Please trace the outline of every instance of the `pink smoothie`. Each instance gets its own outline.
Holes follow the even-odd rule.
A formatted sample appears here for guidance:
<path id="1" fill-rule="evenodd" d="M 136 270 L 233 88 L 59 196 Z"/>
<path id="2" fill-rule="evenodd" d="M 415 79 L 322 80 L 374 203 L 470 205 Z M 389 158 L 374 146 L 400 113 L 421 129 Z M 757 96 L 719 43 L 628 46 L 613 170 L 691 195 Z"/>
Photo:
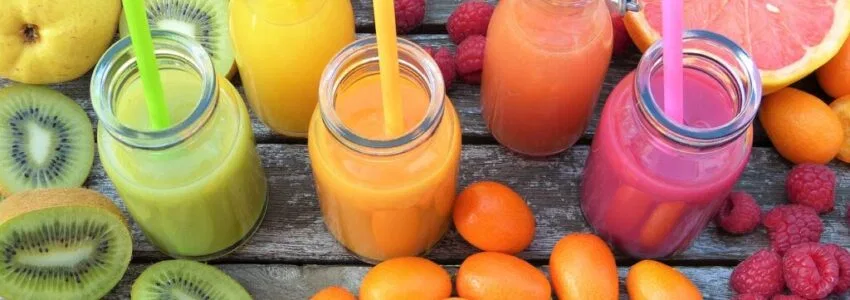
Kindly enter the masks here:
<path id="1" fill-rule="evenodd" d="M 621 251 L 633 257 L 646 258 L 664 257 L 686 249 L 715 213 L 735 184 L 747 162 L 751 145 L 751 130 L 728 144 L 711 148 L 696 148 L 674 143 L 649 124 L 637 105 L 634 92 L 634 72 L 622 80 L 608 98 L 583 176 L 581 202 L 586 219 L 597 232 Z M 703 72 L 686 68 L 684 76 L 684 122 L 687 126 L 701 128 L 717 127 L 731 120 L 737 112 L 737 107 L 724 86 Z M 663 78 L 657 73 L 650 82 L 657 103 L 663 103 Z"/>

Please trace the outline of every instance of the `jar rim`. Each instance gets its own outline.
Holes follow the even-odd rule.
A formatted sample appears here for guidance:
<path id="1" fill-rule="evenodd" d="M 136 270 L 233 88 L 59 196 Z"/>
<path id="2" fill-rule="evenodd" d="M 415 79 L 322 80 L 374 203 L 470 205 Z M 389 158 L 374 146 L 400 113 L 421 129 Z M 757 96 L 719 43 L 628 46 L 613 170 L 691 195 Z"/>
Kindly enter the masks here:
<path id="1" fill-rule="evenodd" d="M 216 103 L 217 91 L 216 77 L 212 61 L 202 45 L 181 34 L 164 30 L 150 30 L 155 53 L 162 70 L 162 60 L 166 58 L 178 58 L 199 76 L 201 92 L 195 108 L 186 118 L 167 128 L 159 130 L 144 130 L 131 128 L 118 120 L 115 111 L 115 103 L 120 94 L 113 86 L 113 82 L 133 74 L 132 69 L 138 70 L 130 35 L 121 39 L 109 48 L 100 59 L 94 69 L 90 86 L 92 105 L 99 120 L 99 125 L 104 127 L 108 133 L 119 141 L 132 147 L 147 149 L 161 149 L 173 146 L 192 136 L 209 118 Z"/>
<path id="2" fill-rule="evenodd" d="M 377 51 L 377 41 L 375 37 L 371 37 L 352 42 L 341 50 L 330 62 L 326 67 L 320 80 L 319 93 L 319 110 L 322 120 L 327 128 L 336 139 L 351 149 L 368 155 L 394 155 L 406 152 L 420 144 L 432 134 L 441 120 L 444 112 L 446 97 L 442 74 L 436 63 L 426 51 L 416 44 L 403 38 L 398 38 L 399 63 L 400 68 L 421 69 L 414 73 L 427 86 L 423 87 L 429 92 L 429 104 L 423 119 L 415 126 L 403 135 L 384 140 L 365 137 L 354 132 L 342 122 L 335 109 L 336 92 L 348 75 L 357 69 L 367 64 L 377 64 L 378 60 L 376 56 L 352 66 L 345 65 L 368 51 Z"/>
<path id="3" fill-rule="evenodd" d="M 651 79 L 654 73 L 661 70 L 663 66 L 662 58 L 663 52 L 661 39 L 654 43 L 645 53 L 636 70 L 635 83 L 634 87 L 640 109 L 654 127 L 668 138 L 683 145 L 697 147 L 710 147 L 722 145 L 732 141 L 744 133 L 748 129 L 755 117 L 761 101 L 762 89 L 761 78 L 757 67 L 749 54 L 735 42 L 722 35 L 713 32 L 702 30 L 687 30 L 683 36 L 683 54 L 684 58 L 693 57 L 709 61 L 722 69 L 732 85 L 735 94 L 729 95 L 734 99 L 738 99 L 738 108 L 735 116 L 725 123 L 717 126 L 702 128 L 685 125 L 670 119 L 655 100 L 651 84 Z M 706 42 L 726 52 L 733 60 L 727 61 L 710 52 L 688 46 L 688 42 Z"/>

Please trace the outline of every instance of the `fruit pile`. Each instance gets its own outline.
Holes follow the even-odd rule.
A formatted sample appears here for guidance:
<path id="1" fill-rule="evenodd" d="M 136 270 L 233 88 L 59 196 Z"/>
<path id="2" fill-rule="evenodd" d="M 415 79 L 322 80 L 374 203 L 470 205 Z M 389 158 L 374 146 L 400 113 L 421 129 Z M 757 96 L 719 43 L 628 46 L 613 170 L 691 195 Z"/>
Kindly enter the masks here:
<path id="1" fill-rule="evenodd" d="M 741 192 L 732 193 L 715 220 L 719 227 L 732 234 L 745 234 L 753 231 L 759 223 L 763 224 L 770 240 L 770 247 L 756 252 L 737 266 L 732 273 L 729 286 L 738 294 L 736 299 L 774 299 L 792 295 L 781 295 L 787 286 L 790 294 L 807 299 L 821 299 L 831 294 L 840 295 L 850 290 L 850 251 L 833 244 L 819 244 L 824 228 L 819 215 L 833 212 L 835 203 L 834 191 L 836 183 L 835 173 L 826 166 L 817 164 L 799 164 L 789 172 L 786 182 L 786 193 L 790 204 L 777 206 L 762 216 L 760 208 L 751 195 Z"/>
<path id="2" fill-rule="evenodd" d="M 91 190 L 80 188 L 50 188 L 19 192 L 0 202 L 0 294 L 9 299 L 97 299 L 106 295 L 123 277 L 129 266 L 133 249 L 132 236 L 126 220 L 119 209 L 108 197 Z M 222 299 L 251 300 L 250 295 L 235 281 L 215 267 L 192 261 L 172 260 L 154 264 L 142 273 L 133 285 L 131 297 L 135 299 L 168 299 L 182 295 L 197 299 Z"/>
<path id="3" fill-rule="evenodd" d="M 446 28 L 451 41 L 457 45 L 457 55 L 453 54 L 449 47 L 440 47 L 422 46 L 426 51 L 433 57 L 440 69 L 443 77 L 446 90 L 450 88 L 458 75 L 467 84 L 480 84 L 483 65 L 484 50 L 486 43 L 486 35 L 490 20 L 494 10 L 494 6 L 482 0 L 469 0 L 459 5 L 447 20 Z M 403 1 L 395 1 L 395 13 L 397 21 L 397 32 L 402 33 L 407 33 L 414 28 L 418 27 L 424 18 L 425 0 L 405 0 Z"/>
<path id="4" fill-rule="evenodd" d="M 359 300 L 380 299 L 552 299 L 553 290 L 558 299 L 618 299 L 619 285 L 617 268 L 613 253 L 605 242 L 594 234 L 580 233 L 569 234 L 556 243 L 549 259 L 550 283 L 545 274 L 523 259 L 514 256 L 528 247 L 534 238 L 535 224 L 534 215 L 523 198 L 507 186 L 494 182 L 485 181 L 472 184 L 459 194 L 453 209 L 453 224 L 464 239 L 482 252 L 471 255 L 464 260 L 457 271 L 454 287 L 459 298 L 450 298 L 453 290 L 451 276 L 439 265 L 424 258 L 404 257 L 385 261 L 368 270 L 359 288 Z M 632 266 L 626 278 L 627 291 L 631 299 L 702 299 L 701 293 L 691 281 L 675 269 L 655 261 L 645 260 Z M 310 300 L 356 299 L 352 293 L 339 286 L 330 286 L 316 293 Z"/>

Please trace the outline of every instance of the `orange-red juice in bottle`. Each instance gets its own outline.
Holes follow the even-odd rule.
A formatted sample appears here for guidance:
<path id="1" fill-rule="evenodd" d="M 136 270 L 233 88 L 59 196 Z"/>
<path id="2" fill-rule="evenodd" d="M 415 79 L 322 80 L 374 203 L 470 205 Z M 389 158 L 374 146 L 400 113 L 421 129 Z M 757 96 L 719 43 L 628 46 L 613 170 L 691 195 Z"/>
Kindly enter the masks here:
<path id="1" fill-rule="evenodd" d="M 334 58 L 324 72 L 319 92 L 319 105 L 313 116 L 308 133 L 308 146 L 318 197 L 327 228 L 341 244 L 364 261 L 374 263 L 395 257 L 423 255 L 443 236 L 449 227 L 451 208 L 455 199 L 461 140 L 459 120 L 451 102 L 446 98 L 441 75 L 436 63 L 420 48 L 405 40 L 399 39 L 400 85 L 405 133 L 399 137 L 387 136 L 385 132 L 376 45 L 374 39 L 364 39 L 349 45 Z"/>
<path id="2" fill-rule="evenodd" d="M 503 0 L 498 3 L 488 29 L 482 78 L 481 102 L 483 116 L 494 137 L 502 144 L 512 150 L 526 155 L 539 156 L 551 155 L 565 150 L 578 140 L 587 126 L 608 68 L 612 49 L 612 26 L 609 12 L 603 0 Z"/>

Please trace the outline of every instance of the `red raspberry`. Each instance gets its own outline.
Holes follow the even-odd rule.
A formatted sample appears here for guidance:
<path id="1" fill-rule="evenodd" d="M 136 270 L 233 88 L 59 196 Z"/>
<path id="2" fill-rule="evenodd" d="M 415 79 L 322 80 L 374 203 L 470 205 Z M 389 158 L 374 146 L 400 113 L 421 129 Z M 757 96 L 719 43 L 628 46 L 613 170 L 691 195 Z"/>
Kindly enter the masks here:
<path id="1" fill-rule="evenodd" d="M 791 203 L 806 205 L 812 207 L 819 213 L 825 213 L 833 210 L 835 201 L 834 192 L 836 181 L 836 175 L 829 167 L 822 165 L 805 163 L 797 165 L 789 172 L 786 183 L 786 192 Z"/>
<path id="2" fill-rule="evenodd" d="M 839 265 L 834 255 L 828 248 L 824 247 L 817 243 L 803 243 L 794 246 L 789 249 L 783 258 L 783 272 L 786 283 L 790 291 L 799 296 L 810 299 L 817 299 L 824 298 L 832 292 L 839 280 Z"/>
<path id="3" fill-rule="evenodd" d="M 839 266 L 839 279 L 837 284 L 833 291 L 833 294 L 842 294 L 849 290 L 850 290 L 850 251 L 844 248 L 834 244 L 827 244 L 823 246 L 825 247 L 834 255 L 837 262 Z"/>
<path id="4" fill-rule="evenodd" d="M 465 82 L 472 84 L 480 84 L 481 80 L 481 73 L 483 69 L 483 64 L 484 52 L 486 44 L 486 39 L 484 36 L 477 35 L 466 38 L 458 47 L 457 52 L 456 64 L 458 73 Z"/>
<path id="5" fill-rule="evenodd" d="M 427 53 L 434 59 L 438 66 L 441 71 L 443 77 L 445 89 L 448 90 L 451 86 L 456 76 L 456 71 L 455 58 L 450 49 L 446 47 L 430 48 L 432 47 L 424 47 Z"/>
<path id="6" fill-rule="evenodd" d="M 767 300 L 767 298 L 761 295 L 753 294 L 740 294 L 731 299 L 736 300 Z"/>
<path id="7" fill-rule="evenodd" d="M 726 200 L 722 208 L 717 215 L 715 220 L 718 226 L 729 233 L 736 234 L 744 234 L 753 231 L 760 222 L 761 212 L 760 208 L 751 195 L 745 192 L 732 192 Z"/>
<path id="8" fill-rule="evenodd" d="M 494 6 L 486 2 L 477 0 L 474 0 L 461 3 L 449 17 L 447 21 L 447 29 L 449 37 L 455 44 L 459 44 L 464 41 L 467 37 L 474 35 L 479 35 L 486 36 L 488 25 L 494 10 Z"/>
<path id="9" fill-rule="evenodd" d="M 426 0 L 394 0 L 394 7 L 396 22 L 396 31 L 401 34 L 407 33 L 419 26 L 424 19 L 426 7 Z"/>
<path id="10" fill-rule="evenodd" d="M 773 300 L 808 300 L 806 299 L 796 295 L 785 295 L 777 294 L 770 299 Z"/>
<path id="11" fill-rule="evenodd" d="M 732 289 L 741 294 L 755 294 L 769 297 L 782 291 L 784 287 L 784 281 L 782 271 L 782 258 L 776 253 L 770 250 L 760 250 L 736 266 L 731 275 L 730 280 L 730 285 Z"/>
<path id="12" fill-rule="evenodd" d="M 815 210 L 807 206 L 791 204 L 792 205 L 784 205 L 775 207 L 763 217 L 763 224 L 767 230 L 771 242 L 771 246 L 777 253 L 782 254 L 792 246 L 797 244 L 809 242 L 818 242 L 823 231 L 823 225 Z"/>

